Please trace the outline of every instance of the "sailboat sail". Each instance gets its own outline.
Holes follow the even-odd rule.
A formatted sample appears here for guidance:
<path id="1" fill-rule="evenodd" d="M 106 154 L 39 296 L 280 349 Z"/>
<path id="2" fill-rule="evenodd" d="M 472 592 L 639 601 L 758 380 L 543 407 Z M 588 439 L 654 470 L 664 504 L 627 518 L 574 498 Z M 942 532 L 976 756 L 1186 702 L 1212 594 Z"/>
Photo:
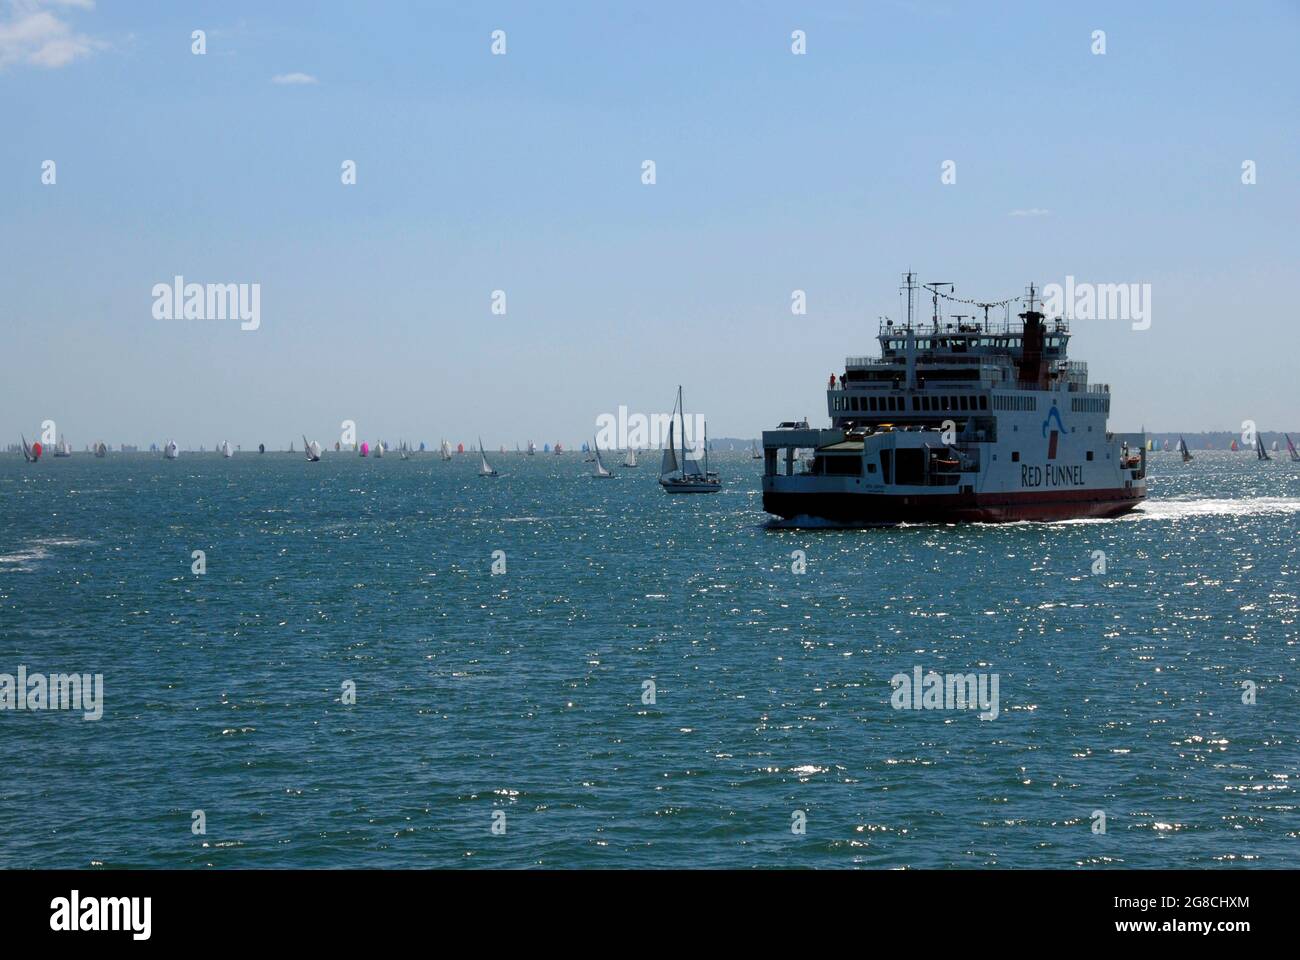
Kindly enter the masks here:
<path id="1" fill-rule="evenodd" d="M 497 471 L 491 467 L 486 458 L 481 438 L 479 438 L 479 443 L 481 464 L 479 474 L 480 476 L 489 477 L 494 477 L 498 475 Z"/>
<path id="2" fill-rule="evenodd" d="M 1184 463 L 1188 462 L 1193 459 L 1193 457 L 1184 439 L 1181 435 L 1178 444 L 1178 449 Z"/>
<path id="3" fill-rule="evenodd" d="M 1256 452 L 1258 460 L 1270 460 L 1272 459 L 1266 449 L 1262 440 L 1262 437 L 1257 434 L 1256 439 Z"/>
<path id="4" fill-rule="evenodd" d="M 636 449 L 629 447 L 627 451 L 622 466 L 630 468 L 634 468 L 638 465 Z"/>
<path id="5" fill-rule="evenodd" d="M 605 467 L 601 458 L 599 448 L 593 441 L 593 449 L 595 456 L 596 470 L 594 476 L 602 478 L 607 478 L 612 476 L 611 472 Z"/>
<path id="6" fill-rule="evenodd" d="M 1291 461 L 1300 461 L 1300 456 L 1288 433 L 1286 436 L 1285 434 L 1287 446 Z"/>
<path id="7" fill-rule="evenodd" d="M 668 475 L 677 471 L 678 467 L 675 451 L 673 445 L 675 424 L 670 420 L 667 446 L 663 449 L 663 455 L 661 465 L 661 477 Z"/>

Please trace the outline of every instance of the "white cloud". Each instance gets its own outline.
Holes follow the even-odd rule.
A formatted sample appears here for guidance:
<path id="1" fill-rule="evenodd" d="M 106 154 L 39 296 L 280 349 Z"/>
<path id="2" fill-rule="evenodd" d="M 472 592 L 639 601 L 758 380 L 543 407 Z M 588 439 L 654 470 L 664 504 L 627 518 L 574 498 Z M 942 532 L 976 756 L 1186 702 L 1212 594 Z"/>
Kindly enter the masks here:
<path id="1" fill-rule="evenodd" d="M 1010 211 L 1008 215 L 1014 217 L 1037 217 L 1050 215 L 1050 210 L 1039 208 L 1028 208 L 1026 209 L 1017 209 Z"/>
<path id="2" fill-rule="evenodd" d="M 71 25 L 46 7 L 93 9 L 93 0 L 9 0 L 6 13 L 0 20 L 0 69 L 16 64 L 26 64 L 48 68 L 58 68 L 107 46 L 104 42 L 74 31 Z"/>
<path id="3" fill-rule="evenodd" d="M 316 77 L 309 74 L 299 72 L 284 74 L 272 76 L 272 83 L 286 85 L 293 85 L 316 84 L 318 81 Z"/>

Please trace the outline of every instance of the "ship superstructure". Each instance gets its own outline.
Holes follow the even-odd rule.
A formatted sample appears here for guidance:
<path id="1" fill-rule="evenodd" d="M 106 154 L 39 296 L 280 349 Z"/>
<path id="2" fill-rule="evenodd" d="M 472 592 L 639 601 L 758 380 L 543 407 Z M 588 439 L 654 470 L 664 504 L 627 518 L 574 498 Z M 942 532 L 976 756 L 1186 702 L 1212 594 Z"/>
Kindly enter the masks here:
<path id="1" fill-rule="evenodd" d="M 1145 434 L 1109 434 L 1110 387 L 1088 382 L 1087 364 L 1068 359 L 1069 325 L 1064 319 L 1047 319 L 1031 286 L 1018 322 L 1009 318 L 1009 302 L 981 304 L 985 316 L 941 315 L 942 284 L 926 285 L 935 305 L 930 323 L 914 321 L 918 285 L 912 272 L 904 277 L 908 317 L 900 325 L 884 319 L 879 328 L 880 357 L 848 357 L 841 377 L 832 375 L 826 395 L 831 427 L 819 430 L 801 423 L 763 432 L 763 504 L 766 511 L 787 519 L 803 517 L 869 523 L 1040 520 L 1116 516 L 1134 508 L 1145 496 Z M 1006 305 L 1008 317 L 1001 322 L 988 320 L 989 308 Z M 795 451 L 811 448 L 814 456 L 798 461 Z"/>

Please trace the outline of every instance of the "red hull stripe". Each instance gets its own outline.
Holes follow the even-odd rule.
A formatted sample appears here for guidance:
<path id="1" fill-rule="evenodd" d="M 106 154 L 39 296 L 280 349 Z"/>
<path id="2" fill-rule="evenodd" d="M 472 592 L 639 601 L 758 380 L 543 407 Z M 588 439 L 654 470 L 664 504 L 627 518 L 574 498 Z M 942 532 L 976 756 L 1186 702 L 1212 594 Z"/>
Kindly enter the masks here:
<path id="1" fill-rule="evenodd" d="M 876 523 L 925 522 L 947 523 L 964 521 L 995 522 L 1115 517 L 1132 510 L 1145 498 L 1126 487 L 1106 489 L 1054 491 L 1032 491 L 986 494 L 946 494 L 924 495 L 807 493 L 799 494 L 765 491 L 763 497 L 764 510 L 787 519 L 801 515 L 838 521 Z"/>

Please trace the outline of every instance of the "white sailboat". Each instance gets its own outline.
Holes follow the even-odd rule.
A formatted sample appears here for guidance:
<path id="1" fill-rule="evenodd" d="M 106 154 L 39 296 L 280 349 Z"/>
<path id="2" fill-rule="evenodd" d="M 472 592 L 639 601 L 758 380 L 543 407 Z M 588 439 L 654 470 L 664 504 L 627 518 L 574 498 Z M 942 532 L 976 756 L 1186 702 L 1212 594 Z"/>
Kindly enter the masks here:
<path id="1" fill-rule="evenodd" d="M 763 460 L 763 454 L 759 450 L 755 441 L 751 441 L 751 459 L 758 460 Z"/>
<path id="2" fill-rule="evenodd" d="M 304 433 L 303 437 L 305 449 L 308 462 L 318 462 L 321 458 L 321 449 L 320 444 L 316 441 L 308 441 Z M 292 443 L 290 448 L 292 451 Z"/>
<path id="3" fill-rule="evenodd" d="M 681 385 L 673 415 L 679 414 L 683 426 L 681 445 L 681 462 L 679 466 L 673 444 L 676 417 L 670 418 L 668 445 L 664 451 L 659 482 L 667 493 L 711 493 L 721 490 L 721 483 L 718 474 L 708 471 L 707 426 L 705 430 L 703 470 L 698 459 L 688 455 L 685 440 L 685 419 Z"/>
<path id="4" fill-rule="evenodd" d="M 629 447 L 625 455 L 622 466 L 626 468 L 634 468 L 638 466 L 637 452 L 636 452 L 635 448 Z"/>
<path id="5" fill-rule="evenodd" d="M 107 454 L 107 446 L 102 441 L 95 443 L 94 450 L 94 455 L 98 458 L 104 458 Z"/>
<path id="6" fill-rule="evenodd" d="M 66 437 L 62 437 L 56 444 L 53 456 L 59 458 L 69 457 L 73 454 L 71 445 L 66 439 Z"/>
<path id="7" fill-rule="evenodd" d="M 400 441 L 399 451 L 400 459 L 404 461 L 410 459 L 410 451 L 405 441 Z"/>
<path id="8" fill-rule="evenodd" d="M 377 458 L 383 458 L 385 448 L 382 441 L 377 441 L 375 445 L 372 449 L 373 456 Z"/>
<path id="9" fill-rule="evenodd" d="M 223 458 L 231 458 L 234 452 L 229 441 L 222 441 L 222 442 L 219 448 L 221 454 Z"/>
<path id="10" fill-rule="evenodd" d="M 480 436 L 479 442 L 481 465 L 480 464 L 479 476 L 484 477 L 499 477 L 498 471 L 491 467 L 486 458 L 482 442 Z"/>
<path id="11" fill-rule="evenodd" d="M 177 443 L 170 439 L 165 442 L 163 453 L 164 459 L 173 460 L 178 458 L 179 451 Z"/>
<path id="12" fill-rule="evenodd" d="M 527 451 L 526 452 L 528 456 L 534 456 L 536 453 L 536 447 L 534 442 L 530 440 L 528 443 Z"/>
<path id="13" fill-rule="evenodd" d="M 599 449 L 594 440 L 593 441 L 594 460 L 596 464 L 596 468 L 593 476 L 597 478 L 611 478 L 615 475 L 605 467 L 601 458 Z"/>
<path id="14" fill-rule="evenodd" d="M 444 461 L 450 461 L 452 458 L 451 448 L 449 442 L 442 438 L 440 445 L 440 459 Z"/>

